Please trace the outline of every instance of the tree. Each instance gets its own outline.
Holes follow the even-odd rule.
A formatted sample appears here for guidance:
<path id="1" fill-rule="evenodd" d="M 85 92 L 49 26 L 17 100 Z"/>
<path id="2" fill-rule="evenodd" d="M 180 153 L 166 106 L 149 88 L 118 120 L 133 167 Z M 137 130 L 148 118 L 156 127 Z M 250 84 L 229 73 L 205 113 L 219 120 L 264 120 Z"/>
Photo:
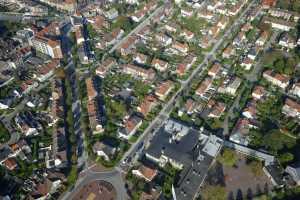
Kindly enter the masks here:
<path id="1" fill-rule="evenodd" d="M 87 29 L 89 36 L 89 37 L 93 39 L 93 38 L 97 37 L 97 32 L 96 32 L 91 24 L 89 24 L 87 25 Z"/>
<path id="2" fill-rule="evenodd" d="M 294 69 L 297 63 L 296 63 L 294 58 L 287 58 L 283 71 L 284 73 L 288 75 L 292 75 L 294 73 Z"/>
<path id="3" fill-rule="evenodd" d="M 226 200 L 227 198 L 227 194 L 225 188 L 219 185 L 215 186 L 209 186 L 205 187 L 202 193 L 200 194 L 202 194 L 202 198 L 205 200 Z"/>
<path id="4" fill-rule="evenodd" d="M 288 152 L 285 153 L 279 156 L 279 160 L 281 164 L 286 164 L 294 160 L 294 155 Z"/>
<path id="5" fill-rule="evenodd" d="M 281 73 L 283 72 L 285 67 L 285 63 L 283 59 L 278 59 L 274 62 L 274 66 L 275 70 Z"/>
<path id="6" fill-rule="evenodd" d="M 281 150 L 285 147 L 289 149 L 295 146 L 296 142 L 295 140 L 291 138 L 284 135 L 280 130 L 276 129 L 274 129 L 267 133 L 264 137 L 264 146 L 268 149 L 273 153 L 277 154 L 279 150 Z"/>
<path id="7" fill-rule="evenodd" d="M 172 193 L 171 194 L 172 186 L 174 179 L 170 176 L 167 175 L 164 180 L 163 187 L 162 186 L 162 191 L 164 195 L 166 198 L 170 198 Z"/>
<path id="8" fill-rule="evenodd" d="M 7 142 L 10 138 L 9 132 L 8 131 L 0 121 L 0 143 L 2 143 Z"/>
<path id="9" fill-rule="evenodd" d="M 249 134 L 250 136 L 250 144 L 254 147 L 261 147 L 263 144 L 263 136 L 260 130 L 256 129 L 251 129 Z"/>
<path id="10" fill-rule="evenodd" d="M 249 165 L 251 169 L 251 172 L 257 177 L 261 176 L 263 175 L 263 171 L 262 170 L 263 166 L 261 162 L 259 161 L 254 160 L 252 161 L 251 161 Z"/>
<path id="11" fill-rule="evenodd" d="M 218 158 L 218 161 L 224 165 L 226 166 L 230 166 L 230 167 L 234 166 L 237 161 L 237 158 L 235 152 L 231 150 L 226 148 L 221 154 Z"/>
<path id="12" fill-rule="evenodd" d="M 269 97 L 265 100 L 266 101 L 261 102 L 257 105 L 258 115 L 261 120 L 264 121 L 268 119 L 272 121 L 275 121 L 280 118 L 281 114 L 282 103 L 281 96 L 277 96 L 273 95 Z"/>

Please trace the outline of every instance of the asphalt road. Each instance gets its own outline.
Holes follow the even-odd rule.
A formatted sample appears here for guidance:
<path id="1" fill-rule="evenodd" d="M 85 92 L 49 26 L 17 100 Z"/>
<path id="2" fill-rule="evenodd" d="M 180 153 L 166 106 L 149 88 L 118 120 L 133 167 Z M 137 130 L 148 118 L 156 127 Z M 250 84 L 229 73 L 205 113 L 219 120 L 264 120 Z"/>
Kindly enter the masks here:
<path id="1" fill-rule="evenodd" d="M 230 134 L 228 125 L 229 121 L 229 119 L 233 119 L 234 117 L 234 110 L 238 110 L 241 109 L 239 105 L 240 97 L 241 99 L 241 93 L 243 92 L 240 92 L 238 96 L 236 98 L 234 102 L 228 111 L 223 123 L 223 135 L 225 136 Z M 253 67 L 253 69 L 246 77 L 246 79 L 252 83 L 258 80 L 257 79 L 257 78 L 262 71 L 263 69 L 261 62 L 261 59 L 259 59 Z M 263 50 L 262 52 L 264 53 L 270 48 L 272 44 L 278 36 L 279 34 L 279 32 L 274 32 L 271 36 L 270 38 L 265 45 Z M 242 89 L 243 90 L 245 87 Z"/>
<path id="2" fill-rule="evenodd" d="M 227 39 L 242 23 L 245 20 L 246 14 L 255 2 L 253 0 L 247 7 L 224 34 L 214 45 L 211 51 L 207 53 L 204 59 L 201 64 L 199 64 L 186 81 L 182 82 L 180 88 L 165 105 L 164 107 L 157 116 L 150 124 L 147 128 L 138 139 L 136 143 L 132 145 L 130 149 L 125 153 L 118 166 L 118 168 L 122 168 L 125 158 L 129 157 L 133 158 L 142 142 L 146 141 L 150 141 L 156 131 L 164 124 L 175 105 L 176 102 L 183 92 L 189 87 L 192 80 L 197 76 L 202 74 L 208 67 L 208 63 L 212 58 L 216 56 L 216 52 L 221 46 L 225 39 Z"/>
<path id="3" fill-rule="evenodd" d="M 91 170 L 87 170 L 85 173 L 84 177 L 80 178 L 77 182 L 73 190 L 66 192 L 60 200 L 69 200 L 73 199 L 83 186 L 93 181 L 99 180 L 103 180 L 108 182 L 112 184 L 115 188 L 117 192 L 117 200 L 127 200 L 127 196 L 124 183 L 120 173 L 116 170 L 114 170 L 106 172 L 95 172 Z"/>
<path id="4" fill-rule="evenodd" d="M 129 37 L 143 29 L 144 27 L 150 23 L 151 19 L 163 9 L 165 5 L 161 5 L 163 6 L 158 7 L 155 11 L 150 14 L 148 18 L 147 18 L 142 22 L 134 29 L 128 34 L 114 45 L 110 50 L 109 53 L 111 53 L 120 47 Z"/>
<path id="5" fill-rule="evenodd" d="M 113 184 L 116 189 L 118 193 L 118 195 L 117 199 L 120 200 L 127 200 L 127 195 L 125 190 L 125 186 L 121 177 L 121 174 L 117 166 L 117 169 L 107 172 L 94 172 L 89 168 L 84 168 L 84 169 L 81 174 L 83 176 L 77 180 L 76 184 L 72 190 L 66 192 L 61 196 L 60 200 L 65 200 L 72 199 L 72 198 L 76 192 L 80 190 L 82 186 L 94 180 L 105 180 Z M 115 44 L 109 52 L 111 53 L 112 52 L 116 49 L 123 44 L 123 42 L 127 40 L 127 38 L 139 31 L 143 29 L 146 25 L 148 25 L 153 17 L 163 9 L 164 5 L 158 8 L 146 19 L 133 30 L 126 36 Z M 84 150 L 83 155 L 81 161 L 85 162 L 86 164 L 87 159 L 87 155 L 85 151 Z M 87 165 L 84 166 L 87 167 Z"/>

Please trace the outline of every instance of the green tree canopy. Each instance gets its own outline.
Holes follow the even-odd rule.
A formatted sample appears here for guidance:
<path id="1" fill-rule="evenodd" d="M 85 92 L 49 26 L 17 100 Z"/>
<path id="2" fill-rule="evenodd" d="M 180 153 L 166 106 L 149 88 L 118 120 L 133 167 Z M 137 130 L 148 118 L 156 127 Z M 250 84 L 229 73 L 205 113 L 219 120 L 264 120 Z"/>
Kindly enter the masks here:
<path id="1" fill-rule="evenodd" d="M 295 140 L 284 135 L 280 130 L 276 129 L 275 130 L 271 130 L 269 133 L 264 136 L 264 143 L 266 148 L 272 152 L 277 154 L 279 150 L 282 150 L 283 148 L 287 148 L 289 149 L 295 146 L 296 142 Z"/>
<path id="2" fill-rule="evenodd" d="M 220 156 L 219 154 L 218 161 L 221 163 L 226 166 L 234 166 L 237 161 L 237 158 L 235 152 L 231 150 L 226 148 L 226 150 L 225 148 L 221 154 Z"/>
<path id="3" fill-rule="evenodd" d="M 226 200 L 227 198 L 227 194 L 225 189 L 226 188 L 219 185 L 215 186 L 209 186 L 205 187 L 202 193 L 201 194 L 202 198 L 205 200 Z"/>

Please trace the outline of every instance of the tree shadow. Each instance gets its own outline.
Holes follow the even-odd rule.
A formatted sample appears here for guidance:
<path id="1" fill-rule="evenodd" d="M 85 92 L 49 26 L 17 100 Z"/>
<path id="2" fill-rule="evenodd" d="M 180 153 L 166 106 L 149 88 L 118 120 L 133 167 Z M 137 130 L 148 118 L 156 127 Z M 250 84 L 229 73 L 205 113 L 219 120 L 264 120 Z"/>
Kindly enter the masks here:
<path id="1" fill-rule="evenodd" d="M 269 193 L 269 187 L 268 183 L 265 183 L 264 186 L 264 193 L 267 194 Z"/>
<path id="2" fill-rule="evenodd" d="M 247 199 L 248 200 L 252 200 L 254 195 L 253 196 L 253 192 L 251 188 L 248 188 L 246 197 Z"/>
<path id="3" fill-rule="evenodd" d="M 243 200 L 243 194 L 241 189 L 238 189 L 236 196 L 236 200 Z"/>
<path id="4" fill-rule="evenodd" d="M 234 200 L 234 193 L 232 191 L 228 194 L 227 199 L 228 200 Z"/>
<path id="5" fill-rule="evenodd" d="M 212 167 L 208 173 L 207 180 L 207 182 L 211 185 L 220 185 L 225 186 L 225 181 L 223 168 L 221 163 L 216 162 L 215 166 L 213 168 Z"/>
<path id="6" fill-rule="evenodd" d="M 257 184 L 256 187 L 256 195 L 258 195 L 262 194 L 262 191 L 259 184 Z"/>

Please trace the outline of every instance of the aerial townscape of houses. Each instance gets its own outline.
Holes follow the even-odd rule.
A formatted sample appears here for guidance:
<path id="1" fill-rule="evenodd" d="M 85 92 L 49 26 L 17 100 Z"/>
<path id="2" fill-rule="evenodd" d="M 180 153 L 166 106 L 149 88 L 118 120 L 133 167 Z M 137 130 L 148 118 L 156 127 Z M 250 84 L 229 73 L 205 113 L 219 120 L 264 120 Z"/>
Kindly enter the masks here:
<path id="1" fill-rule="evenodd" d="M 299 155 L 300 121 L 300 1 L 268 0 L 121 0 L 88 1 L 84 0 L 0 0 L 0 199 L 123 199 L 142 200 L 255 199 L 298 199 L 300 195 L 300 159 Z"/>

